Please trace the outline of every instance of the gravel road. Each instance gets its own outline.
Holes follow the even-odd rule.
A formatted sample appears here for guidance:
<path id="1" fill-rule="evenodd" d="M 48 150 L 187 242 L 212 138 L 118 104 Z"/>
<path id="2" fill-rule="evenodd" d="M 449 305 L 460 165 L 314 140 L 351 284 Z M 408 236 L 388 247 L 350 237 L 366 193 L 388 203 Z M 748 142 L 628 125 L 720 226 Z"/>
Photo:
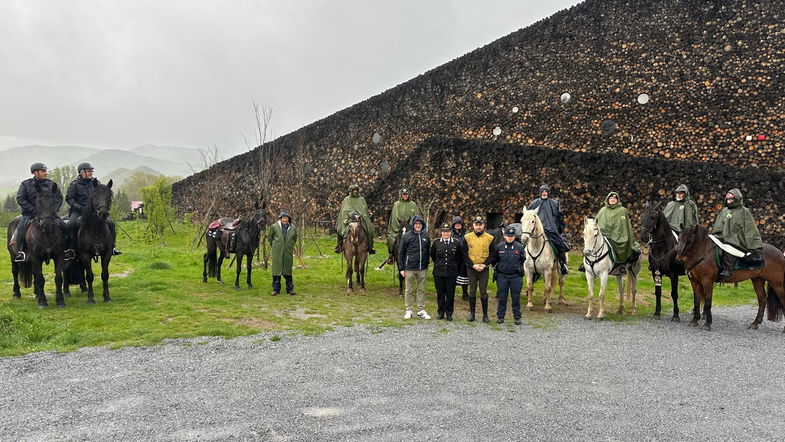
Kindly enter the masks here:
<path id="1" fill-rule="evenodd" d="M 519 327 L 418 320 L 413 327 L 374 329 L 355 327 L 315 336 L 259 335 L 229 340 L 210 338 L 172 341 L 160 346 L 111 350 L 93 347 L 68 354 L 42 353 L 0 360 L 0 440 L 495 440 L 782 440 L 785 417 L 785 342 L 782 325 L 765 322 L 757 332 L 745 329 L 755 312 L 753 307 L 715 308 L 714 332 L 707 332 L 667 321 L 596 322 L 572 315 L 560 315 Z"/>

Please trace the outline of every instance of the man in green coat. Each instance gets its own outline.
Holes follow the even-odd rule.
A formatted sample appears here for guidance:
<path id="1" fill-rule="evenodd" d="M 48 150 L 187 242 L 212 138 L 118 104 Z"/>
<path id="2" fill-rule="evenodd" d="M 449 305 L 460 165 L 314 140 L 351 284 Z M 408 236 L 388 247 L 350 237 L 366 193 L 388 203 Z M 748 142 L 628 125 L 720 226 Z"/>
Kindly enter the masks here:
<path id="1" fill-rule="evenodd" d="M 361 223 L 368 238 L 369 247 L 367 253 L 372 254 L 376 253 L 373 247 L 373 242 L 375 235 L 373 226 L 365 199 L 360 194 L 360 189 L 358 185 L 354 184 L 349 187 L 349 194 L 343 201 L 340 210 L 338 214 L 335 228 L 337 233 L 337 244 L 335 248 L 335 253 L 341 253 L 342 249 L 342 242 L 348 228 L 348 221 L 352 213 L 357 212 L 361 217 Z"/>
<path id="2" fill-rule="evenodd" d="M 272 296 L 279 295 L 281 288 L 281 275 L 284 276 L 286 283 L 286 292 L 290 295 L 295 295 L 292 274 L 294 249 L 298 235 L 295 227 L 291 222 L 291 217 L 287 211 L 282 211 L 279 216 L 279 221 L 269 228 L 267 232 L 267 238 L 272 248 L 271 256 L 272 258 L 272 275 L 273 279 L 272 286 L 273 289 Z"/>
<path id="3" fill-rule="evenodd" d="M 388 225 L 387 239 L 388 257 L 387 263 L 392 265 L 393 259 L 393 252 L 395 240 L 401 229 L 400 225 L 402 221 L 407 223 L 416 215 L 421 215 L 416 203 L 411 200 L 411 196 L 407 188 L 399 190 L 399 200 L 394 203 Z"/>
<path id="4" fill-rule="evenodd" d="M 685 227 L 697 225 L 698 221 L 697 208 L 695 203 L 691 199 L 687 185 L 681 184 L 675 189 L 675 200 L 669 202 L 664 210 L 664 214 L 670 226 L 675 232 L 680 233 L 682 224 Z"/>
<path id="5" fill-rule="evenodd" d="M 743 206 L 743 195 L 737 187 L 729 191 L 725 197 L 725 206 L 716 219 L 712 233 L 715 237 L 724 243 L 729 244 L 744 252 L 761 253 L 763 245 L 762 240 L 753 218 L 749 210 Z M 723 251 L 721 276 L 722 281 L 730 276 L 736 257 Z"/>
<path id="6" fill-rule="evenodd" d="M 621 265 L 623 273 L 626 269 L 625 264 L 635 258 L 640 254 L 640 246 L 634 241 L 632 227 L 627 210 L 620 204 L 618 192 L 610 192 L 605 200 L 605 206 L 600 209 L 597 215 L 596 220 L 599 228 L 604 237 L 608 239 L 613 249 L 612 257 L 616 263 Z"/>

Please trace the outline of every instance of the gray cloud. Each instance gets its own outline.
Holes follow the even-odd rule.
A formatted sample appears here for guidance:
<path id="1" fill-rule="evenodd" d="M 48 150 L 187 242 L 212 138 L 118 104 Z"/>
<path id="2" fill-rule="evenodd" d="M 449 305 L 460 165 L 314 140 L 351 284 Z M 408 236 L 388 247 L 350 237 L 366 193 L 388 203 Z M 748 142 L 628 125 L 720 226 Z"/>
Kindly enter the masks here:
<path id="1" fill-rule="evenodd" d="M 219 144 L 228 151 L 244 150 L 241 132 L 251 133 L 253 122 L 251 103 L 253 99 L 274 108 L 272 124 L 275 135 L 282 135 L 385 90 L 478 47 L 573 4 L 576 0 L 530 1 L 434 1 L 410 0 L 230 1 L 38 1 L 20 0 L 0 3 L 0 98 L 0 149 L 27 142 L 127 148 L 146 143 L 202 147 Z"/>

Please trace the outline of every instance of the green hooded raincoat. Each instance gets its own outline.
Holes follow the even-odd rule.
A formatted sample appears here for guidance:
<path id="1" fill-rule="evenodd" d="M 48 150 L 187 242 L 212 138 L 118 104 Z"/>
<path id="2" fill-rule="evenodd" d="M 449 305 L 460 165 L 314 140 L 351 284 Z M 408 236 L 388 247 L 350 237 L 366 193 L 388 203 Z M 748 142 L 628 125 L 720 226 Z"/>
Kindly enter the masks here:
<path id="1" fill-rule="evenodd" d="M 293 263 L 293 254 L 298 235 L 295 226 L 290 222 L 289 226 L 285 235 L 284 235 L 282 226 L 280 220 L 267 229 L 267 237 L 268 241 L 271 245 L 272 275 L 276 276 L 281 275 L 292 275 Z"/>
<path id="2" fill-rule="evenodd" d="M 350 191 L 356 186 L 351 186 L 349 195 L 344 198 L 337 218 L 336 227 L 336 231 L 340 233 L 342 237 L 345 236 L 348 228 L 347 223 L 350 216 L 354 211 L 361 215 L 361 222 L 365 231 L 372 243 L 375 234 L 373 226 L 365 199 L 360 195 L 353 197 Z"/>
<path id="3" fill-rule="evenodd" d="M 610 192 L 605 200 L 605 206 L 600 209 L 596 218 L 597 223 L 604 237 L 608 239 L 614 250 L 616 262 L 621 263 L 628 261 L 633 254 L 633 250 L 640 253 L 640 246 L 633 239 L 633 234 L 631 222 L 626 209 L 618 202 L 612 206 L 609 202 L 609 198 L 614 195 L 618 198 L 617 192 Z"/>
<path id="4" fill-rule="evenodd" d="M 416 203 L 411 200 L 411 196 L 407 201 L 404 201 L 399 194 L 399 200 L 394 203 L 391 213 L 390 219 L 387 228 L 387 241 L 388 249 L 392 252 L 395 239 L 400 230 L 400 223 L 402 220 L 408 223 L 414 215 L 421 215 Z"/>
<path id="5" fill-rule="evenodd" d="M 673 230 L 677 232 L 681 231 L 681 225 L 688 226 L 693 226 L 698 224 L 697 206 L 691 199 L 687 185 L 681 184 L 676 188 L 675 192 L 684 192 L 685 196 L 684 200 L 680 201 L 675 200 L 668 203 L 664 210 L 664 214 Z"/>
<path id="6" fill-rule="evenodd" d="M 763 245 L 761 237 L 754 220 L 749 210 L 743 206 L 743 195 L 739 189 L 735 188 L 728 193 L 735 195 L 734 201 L 720 212 L 715 223 L 712 234 L 723 242 L 734 246 L 743 251 L 760 251 Z"/>

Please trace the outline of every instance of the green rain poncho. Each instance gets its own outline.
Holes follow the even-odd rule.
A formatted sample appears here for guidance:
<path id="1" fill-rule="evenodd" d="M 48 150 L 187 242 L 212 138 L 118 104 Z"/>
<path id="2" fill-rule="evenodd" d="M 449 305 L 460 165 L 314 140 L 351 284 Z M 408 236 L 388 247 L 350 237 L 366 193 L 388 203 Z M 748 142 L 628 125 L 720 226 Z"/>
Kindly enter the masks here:
<path id="1" fill-rule="evenodd" d="M 340 233 L 342 237 L 346 234 L 348 227 L 347 222 L 351 214 L 355 212 L 361 215 L 361 222 L 366 233 L 371 241 L 375 238 L 375 234 L 368 210 L 366 200 L 358 194 L 356 197 L 351 195 L 351 190 L 358 186 L 351 186 L 349 195 L 344 198 L 337 218 L 336 227 L 336 231 Z"/>
<path id="2" fill-rule="evenodd" d="M 618 201 L 618 194 L 615 192 L 610 192 L 605 200 L 605 206 L 599 210 L 596 219 L 598 225 L 604 237 L 608 239 L 612 246 L 615 254 L 615 262 L 619 263 L 623 263 L 629 260 L 633 254 L 633 251 L 640 253 L 639 245 L 634 242 L 631 222 L 628 214 L 625 208 L 618 202 L 612 205 L 609 202 L 610 197 L 615 195 Z"/>
<path id="3" fill-rule="evenodd" d="M 687 185 L 681 184 L 676 188 L 675 192 L 684 192 L 686 197 L 681 201 L 675 200 L 668 203 L 664 210 L 664 214 L 673 230 L 677 232 L 681 230 L 681 225 L 688 226 L 693 226 L 698 224 L 697 206 L 691 199 Z"/>
<path id="4" fill-rule="evenodd" d="M 267 232 L 267 237 L 268 241 L 271 245 L 272 271 L 272 275 L 292 275 L 294 249 L 298 235 L 295 226 L 290 222 L 289 226 L 285 234 L 280 220 L 270 227 Z"/>
<path id="5" fill-rule="evenodd" d="M 406 202 L 402 198 L 403 193 L 409 193 L 405 189 L 400 192 L 399 197 L 400 199 L 394 203 L 388 225 L 387 242 L 388 248 L 392 254 L 392 251 L 395 239 L 400 230 L 400 222 L 402 221 L 409 222 L 414 215 L 421 215 L 416 203 L 411 200 L 411 196 Z"/>
<path id="6" fill-rule="evenodd" d="M 739 189 L 735 188 L 728 192 L 735 196 L 734 201 L 720 212 L 715 223 L 712 234 L 723 242 L 734 246 L 743 251 L 760 251 L 763 245 L 761 237 L 754 220 L 749 210 L 743 206 L 743 195 Z"/>

